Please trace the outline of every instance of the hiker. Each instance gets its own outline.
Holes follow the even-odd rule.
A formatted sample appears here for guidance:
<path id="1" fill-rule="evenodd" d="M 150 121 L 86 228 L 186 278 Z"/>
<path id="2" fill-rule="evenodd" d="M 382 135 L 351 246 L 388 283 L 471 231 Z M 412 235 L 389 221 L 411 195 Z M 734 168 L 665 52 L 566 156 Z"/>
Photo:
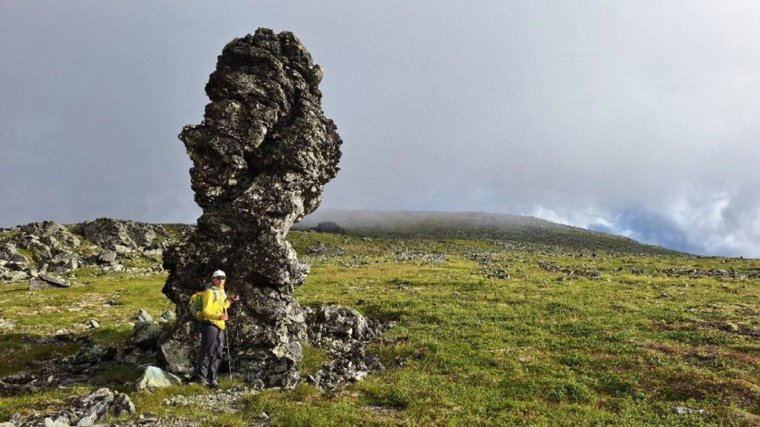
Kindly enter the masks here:
<path id="1" fill-rule="evenodd" d="M 205 290 L 202 294 L 202 310 L 198 315 L 202 337 L 200 350 L 197 362 L 196 371 L 196 378 L 209 388 L 218 388 L 217 372 L 223 357 L 225 345 L 228 345 L 225 330 L 225 323 L 228 318 L 227 310 L 232 302 L 240 300 L 239 296 L 228 298 L 224 290 L 226 278 L 224 271 L 218 270 L 212 274 L 212 282 L 206 285 Z"/>

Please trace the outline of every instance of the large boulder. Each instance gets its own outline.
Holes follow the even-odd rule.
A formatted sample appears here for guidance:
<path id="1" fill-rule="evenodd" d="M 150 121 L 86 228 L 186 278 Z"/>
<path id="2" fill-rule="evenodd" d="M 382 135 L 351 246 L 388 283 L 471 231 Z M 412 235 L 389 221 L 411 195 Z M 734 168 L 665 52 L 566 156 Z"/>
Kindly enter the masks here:
<path id="1" fill-rule="evenodd" d="M 162 352 L 172 348 L 181 349 L 184 343 L 197 341 L 187 336 L 185 322 L 191 322 L 188 300 L 210 277 L 212 270 L 221 269 L 228 273 L 228 292 L 242 295 L 242 300 L 230 313 L 239 340 L 236 346 L 236 363 L 247 380 L 273 386 L 293 386 L 300 380 L 296 363 L 301 359 L 300 341 L 306 338 L 305 315 L 291 293 L 307 276 L 309 268 L 298 260 L 295 252 L 285 238 L 292 225 L 319 206 L 324 186 L 337 174 L 341 141 L 333 121 L 325 117 L 321 108 L 321 94 L 318 88 L 323 72 L 293 33 L 258 29 L 255 34 L 236 39 L 225 46 L 205 89 L 211 101 L 206 107 L 202 124 L 184 127 L 180 136 L 193 163 L 190 173 L 195 199 L 203 211 L 195 231 L 174 248 L 165 253 L 164 266 L 170 273 L 163 291 L 177 306 L 178 321 L 173 332 L 161 346 Z"/>

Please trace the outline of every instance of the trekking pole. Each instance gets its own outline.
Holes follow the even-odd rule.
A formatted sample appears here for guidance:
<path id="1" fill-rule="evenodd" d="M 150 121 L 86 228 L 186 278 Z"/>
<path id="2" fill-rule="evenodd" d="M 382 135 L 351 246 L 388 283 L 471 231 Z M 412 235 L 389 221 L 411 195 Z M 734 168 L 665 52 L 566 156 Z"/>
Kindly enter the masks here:
<path id="1" fill-rule="evenodd" d="M 228 366 L 230 380 L 233 378 L 232 362 L 231 353 L 231 345 L 229 337 L 229 328 L 225 328 L 225 336 L 227 348 Z M 238 301 L 240 299 L 238 295 L 233 298 L 234 301 Z M 225 308 L 225 314 L 229 313 Z M 237 328 L 236 330 L 236 338 L 237 336 Z"/>
<path id="2" fill-rule="evenodd" d="M 232 363 L 230 347 L 229 333 L 228 328 L 225 328 L 225 335 L 227 350 L 228 362 L 229 376 L 231 380 L 233 377 Z"/>

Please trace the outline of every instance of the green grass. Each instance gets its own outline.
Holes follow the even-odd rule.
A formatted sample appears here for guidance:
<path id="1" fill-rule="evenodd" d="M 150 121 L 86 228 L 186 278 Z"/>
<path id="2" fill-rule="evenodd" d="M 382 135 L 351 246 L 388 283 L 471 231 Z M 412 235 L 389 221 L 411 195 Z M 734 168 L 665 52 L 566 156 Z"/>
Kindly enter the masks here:
<path id="1" fill-rule="evenodd" d="M 692 276 L 672 277 L 664 273 L 669 269 L 760 271 L 760 261 L 663 255 L 643 256 L 551 246 L 523 245 L 486 240 L 362 237 L 296 232 L 289 237 L 302 259 L 312 264 L 311 276 L 295 293 L 301 303 L 311 305 L 334 303 L 352 306 L 366 315 L 398 322 L 371 350 L 379 355 L 387 369 L 328 395 L 305 383 L 292 390 L 271 390 L 242 399 L 237 413 L 215 415 L 200 407 L 166 407 L 162 399 L 180 394 L 208 393 L 197 385 L 173 387 L 151 394 L 130 392 L 139 411 L 180 418 L 203 419 L 209 425 L 245 425 L 265 411 L 276 425 L 298 426 L 383 425 L 527 425 L 736 426 L 760 424 L 760 280 Z M 172 306 L 160 293 L 165 275 L 131 279 L 121 276 L 89 276 L 83 273 L 80 279 L 88 286 L 31 292 L 16 284 L 0 287 L 3 318 L 18 320 L 17 329 L 0 334 L 3 373 L 27 370 L 50 357 L 49 349 L 29 347 L 23 336 L 42 336 L 63 328 L 75 330 L 80 323 L 94 317 L 103 327 L 90 333 L 98 343 L 120 343 L 128 337 L 130 321 L 142 306 L 155 316 Z M 30 411 L 41 406 L 35 395 L 0 399 L 0 422 L 16 411 Z M 133 366 L 117 366 L 100 373 L 96 382 L 118 388 L 138 374 Z M 304 345 L 303 375 L 313 374 L 325 360 L 325 352 Z M 445 262 L 431 262 L 417 256 L 399 263 L 399 254 L 445 254 Z M 705 414 L 677 415 L 672 411 L 676 405 L 705 410 Z M 485 273 L 497 266 L 512 276 L 507 280 L 488 278 Z M 324 252 L 305 255 L 322 242 Z M 222 387 L 230 388 L 238 383 L 226 379 Z"/>
<path id="2" fill-rule="evenodd" d="M 26 249 L 16 249 L 17 252 L 28 260 L 28 262 L 35 266 L 36 263 L 36 259 L 33 251 Z"/>

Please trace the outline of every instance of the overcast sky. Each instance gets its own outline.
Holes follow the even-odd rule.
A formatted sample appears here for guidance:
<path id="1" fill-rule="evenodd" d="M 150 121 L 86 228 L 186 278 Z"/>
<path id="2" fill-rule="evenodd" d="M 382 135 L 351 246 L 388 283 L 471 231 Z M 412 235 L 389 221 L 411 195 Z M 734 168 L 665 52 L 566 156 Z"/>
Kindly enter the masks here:
<path id="1" fill-rule="evenodd" d="M 207 101 L 203 88 L 225 43 L 262 27 L 295 32 L 326 72 L 321 86 L 324 110 L 336 123 L 344 141 L 340 174 L 325 190 L 323 208 L 479 211 L 524 214 L 613 233 L 698 254 L 760 257 L 760 30 L 760 3 L 753 1 L 639 1 L 312 1 L 0 1 L 0 227 L 46 219 L 72 223 L 104 216 L 155 222 L 193 222 L 200 214 L 190 189 L 189 159 L 177 135 L 185 124 L 199 124 Z"/>

